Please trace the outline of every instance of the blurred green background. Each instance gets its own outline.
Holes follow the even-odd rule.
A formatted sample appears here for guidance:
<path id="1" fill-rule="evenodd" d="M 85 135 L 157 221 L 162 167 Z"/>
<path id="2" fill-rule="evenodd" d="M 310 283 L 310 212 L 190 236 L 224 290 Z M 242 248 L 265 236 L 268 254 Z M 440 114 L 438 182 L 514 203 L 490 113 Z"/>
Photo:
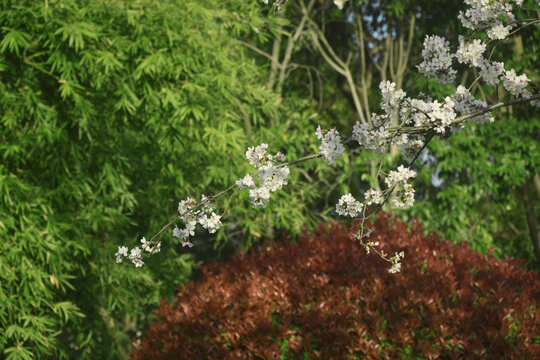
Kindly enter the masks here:
<path id="1" fill-rule="evenodd" d="M 378 83 L 387 79 L 402 85 L 412 96 L 422 91 L 441 97 L 454 89 L 417 78 L 414 66 L 420 62 L 423 37 L 433 33 L 455 41 L 461 29 L 456 17 L 461 5 L 451 0 L 411 0 L 349 1 L 340 12 L 331 1 L 291 1 L 279 12 L 259 1 L 231 0 L 34 1 L 0 0 L 0 355 L 9 359 L 125 359 L 134 338 L 148 325 L 161 299 L 172 300 L 177 286 L 193 277 L 200 262 L 216 261 L 260 241 L 279 237 L 283 229 L 294 235 L 332 217 L 333 206 L 346 191 L 359 196 L 375 182 L 373 167 L 378 157 L 354 148 L 331 169 L 320 159 L 293 168 L 286 188 L 274 194 L 267 209 L 251 210 L 247 193 L 230 201 L 223 227 L 216 235 L 197 234 L 193 250 L 180 249 L 167 233 L 162 253 L 148 260 L 143 269 L 115 264 L 114 253 L 120 245 L 134 246 L 142 236 L 150 236 L 175 217 L 178 200 L 219 192 L 250 170 L 244 155 L 247 147 L 267 142 L 272 153 L 283 147 L 289 160 L 318 151 L 315 127 L 335 127 L 347 137 L 360 114 L 355 107 L 351 83 L 325 60 L 314 41 L 315 29 L 321 30 L 336 56 L 346 61 L 362 103 L 377 112 L 379 96 Z M 478 251 L 521 258 L 529 269 L 539 271 L 539 259 L 535 258 L 527 216 L 537 219 L 540 187 L 538 146 L 540 110 L 519 106 L 498 111 L 494 124 L 468 125 L 465 131 L 431 143 L 416 183 L 417 202 L 412 210 L 397 213 L 405 219 L 418 216 L 428 230 L 434 230 L 452 241 L 467 241 Z M 492 55 L 538 83 L 540 29 L 531 26 L 499 44 Z M 509 97 L 500 89 L 475 86 L 477 96 L 490 102 Z M 395 152 L 384 157 L 385 169 L 397 165 L 402 158 Z M 462 81 L 470 83 L 475 74 L 464 72 Z"/>

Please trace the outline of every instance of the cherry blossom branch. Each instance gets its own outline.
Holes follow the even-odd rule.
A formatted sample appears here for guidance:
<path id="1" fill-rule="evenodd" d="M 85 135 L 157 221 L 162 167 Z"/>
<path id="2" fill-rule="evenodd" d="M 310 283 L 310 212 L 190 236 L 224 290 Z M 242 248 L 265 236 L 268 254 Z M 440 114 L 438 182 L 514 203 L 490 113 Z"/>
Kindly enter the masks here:
<path id="1" fill-rule="evenodd" d="M 161 230 L 156 233 L 150 240 L 152 242 L 158 236 L 162 235 L 165 230 L 166 230 L 172 225 L 179 220 L 180 220 L 180 218 L 179 216 L 167 224 L 163 226 Z"/>
<path id="2" fill-rule="evenodd" d="M 336 214 L 355 217 L 361 213 L 360 234 L 355 234 L 367 251 L 372 250 L 385 260 L 393 264 L 388 272 L 394 273 L 400 271 L 403 252 L 388 258 L 385 252 L 377 250 L 378 243 L 364 241 L 364 222 L 379 211 L 392 198 L 395 207 L 408 208 L 414 203 L 414 190 L 408 180 L 417 174 L 410 169 L 436 134 L 444 134 L 451 129 L 459 130 L 467 120 L 482 122 L 492 118 L 490 112 L 498 108 L 528 102 L 540 106 L 540 93 L 532 94 L 527 88 L 529 80 L 524 74 L 518 76 L 514 70 L 504 70 L 504 63 L 491 63 L 492 50 L 487 60 L 482 56 L 491 40 L 503 39 L 509 35 L 513 25 L 500 22 L 500 17 L 514 20 L 511 6 L 499 7 L 496 2 L 487 4 L 479 1 L 469 1 L 468 5 L 476 11 L 460 13 L 462 25 L 475 31 L 485 30 L 490 40 L 487 44 L 478 39 L 466 40 L 460 35 L 459 46 L 455 54 L 451 52 L 448 41 L 438 36 L 428 36 L 424 42 L 423 61 L 418 67 L 418 72 L 444 83 L 452 83 L 457 73 L 452 67 L 453 59 L 470 66 L 475 71 L 480 68 L 480 75 L 473 85 L 481 78 L 487 85 L 495 85 L 502 81 L 505 89 L 516 98 L 488 106 L 485 102 L 475 99 L 467 89 L 460 85 L 455 93 L 446 97 L 442 103 L 425 96 L 422 100 L 406 98 L 406 93 L 387 80 L 379 85 L 382 95 L 381 106 L 383 114 L 364 119 L 359 99 L 355 98 L 355 105 L 362 121 L 355 124 L 351 136 L 342 143 L 340 134 L 334 129 L 324 131 L 317 127 L 316 135 L 322 142 L 319 153 L 305 156 L 284 163 L 285 156 L 280 152 L 274 155 L 267 153 L 268 144 L 248 148 L 246 156 L 250 163 L 257 171 L 259 186 L 256 185 L 252 174 L 248 174 L 226 189 L 208 197 L 203 194 L 200 203 L 188 198 L 179 202 L 178 211 L 180 215 L 166 225 L 148 241 L 142 238 L 142 250 L 138 247 L 133 248 L 128 256 L 128 247 L 120 246 L 116 255 L 116 261 L 120 263 L 126 258 L 139 267 L 144 265 L 143 257 L 160 252 L 161 242 L 154 239 L 162 236 L 166 229 L 181 220 L 186 225 L 185 229 L 174 227 L 173 234 L 183 246 L 194 246 L 188 241 L 198 223 L 212 234 L 221 227 L 221 219 L 239 189 L 248 189 L 253 208 L 265 208 L 271 192 L 279 190 L 286 184 L 290 170 L 287 166 L 323 157 L 330 166 L 345 152 L 344 144 L 357 141 L 363 149 L 386 153 L 391 145 L 401 146 L 405 159 L 409 161 L 407 167 L 401 166 L 385 175 L 386 190 L 382 191 L 371 188 L 364 193 L 365 203 L 360 203 L 350 194 L 343 195 L 336 206 Z M 313 41 L 323 57 L 335 70 L 343 75 L 352 83 L 352 75 L 349 68 L 350 55 L 346 62 L 339 58 L 317 25 L 310 18 L 302 0 L 303 24 L 307 22 L 313 35 Z M 212 203 L 234 188 L 221 216 L 214 214 Z M 478 17 L 482 10 L 481 6 L 488 6 L 492 18 Z M 397 118 L 403 119 L 401 125 L 396 127 L 389 126 Z M 377 183 L 381 174 L 382 158 L 375 176 Z M 366 217 L 366 211 L 371 204 L 377 205 L 370 215 Z M 540 23 L 540 18 L 525 23 L 522 27 Z M 261 55 L 271 58 L 269 54 L 257 50 Z M 282 6 L 285 2 L 277 1 L 274 5 Z M 346 0 L 336 2 L 342 5 Z M 356 88 L 352 87 L 354 97 Z M 414 126 L 406 125 L 414 122 Z"/>
<path id="3" fill-rule="evenodd" d="M 512 99 L 488 106 L 468 114 L 466 114 L 456 118 L 451 124 L 452 126 L 460 124 L 470 119 L 487 113 L 498 108 L 508 106 L 529 102 L 537 100 L 540 100 L 540 93 L 538 93 L 526 98 L 520 98 Z M 432 128 L 432 126 L 426 125 L 427 126 L 409 127 L 394 127 L 387 130 L 394 131 L 398 133 L 414 133 L 423 132 Z"/>
<path id="4" fill-rule="evenodd" d="M 540 93 L 538 93 L 526 98 L 521 98 L 513 99 L 501 102 L 484 108 L 472 113 L 458 117 L 453 121 L 452 125 L 458 124 L 462 123 L 467 120 L 489 112 L 496 109 L 504 106 L 508 106 L 534 101 L 540 99 Z"/>
<path id="5" fill-rule="evenodd" d="M 219 199 L 234 188 L 235 190 L 228 200 L 222 215 L 218 217 L 217 222 L 224 215 L 232 199 L 242 187 L 238 182 L 217 193 L 207 197 L 203 195 L 203 199 L 199 202 L 192 201 L 189 207 L 189 211 L 183 212 L 179 210 L 181 214 L 164 226 L 148 241 L 144 237 L 141 241 L 148 254 L 136 251 L 132 259 L 136 266 L 143 266 L 142 258 L 159 251 L 162 244 L 155 239 L 160 239 L 165 231 L 180 220 L 186 221 L 193 214 L 202 216 L 201 209 Z M 369 253 L 370 248 L 386 261 L 393 263 L 392 269 L 396 270 L 397 262 L 401 258 L 398 253 L 394 257 L 389 257 L 383 252 L 378 251 L 375 247 L 375 243 L 365 242 L 363 239 L 364 235 L 363 231 L 364 222 L 376 214 L 388 201 L 396 187 L 401 185 L 398 182 L 382 193 L 384 196 L 370 215 L 366 217 L 365 212 L 368 206 L 363 206 L 362 214 L 361 233 L 358 238 Z M 413 133 L 411 130 L 416 134 L 420 133 L 428 135 L 421 148 L 407 164 L 407 169 L 412 166 L 436 134 L 435 129 L 436 125 L 428 125 L 430 126 L 408 127 L 403 126 L 389 129 L 393 134 L 390 135 L 393 140 L 398 134 Z M 535 100 L 540 99 L 540 93 L 527 98 L 521 98 L 509 100 L 488 106 L 482 109 L 461 116 L 455 119 L 451 124 L 452 126 L 463 123 L 465 121 L 504 106 L 509 106 Z M 285 168 L 288 170 L 287 166 L 319 158 L 324 156 L 323 152 L 308 155 L 283 163 L 273 166 L 276 168 Z M 128 257 L 126 247 L 120 247 L 118 254 Z M 354 135 L 342 142 L 345 144 L 353 140 Z M 117 254 L 117 261 L 122 258 Z M 183 242 L 183 244 L 192 245 L 188 242 Z M 379 178 L 380 171 L 380 167 L 377 176 Z"/>

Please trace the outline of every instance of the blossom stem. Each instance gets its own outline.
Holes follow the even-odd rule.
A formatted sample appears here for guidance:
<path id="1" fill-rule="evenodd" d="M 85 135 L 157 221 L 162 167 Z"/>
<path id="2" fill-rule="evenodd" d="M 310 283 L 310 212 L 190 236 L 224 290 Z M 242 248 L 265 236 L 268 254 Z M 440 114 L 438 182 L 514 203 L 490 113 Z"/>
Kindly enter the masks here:
<path id="1" fill-rule="evenodd" d="M 477 111 L 459 117 L 454 120 L 451 125 L 459 124 L 471 118 L 481 115 L 485 113 L 504 106 L 508 106 L 528 102 L 535 100 L 540 99 L 540 92 L 527 98 L 521 98 L 513 99 L 502 102 L 492 105 L 486 107 Z"/>
<path id="2" fill-rule="evenodd" d="M 277 165 L 276 167 L 281 167 L 285 166 L 290 165 L 301 162 L 318 158 L 322 156 L 321 154 L 310 154 L 312 155 L 305 156 L 288 162 Z"/>
<path id="3" fill-rule="evenodd" d="M 501 107 L 514 105 L 532 101 L 540 99 L 540 93 L 538 93 L 526 98 L 518 98 L 509 100 L 488 106 L 471 113 L 467 114 L 461 116 L 456 118 L 449 126 L 457 125 L 471 118 L 481 115 L 485 113 Z M 423 125 L 425 126 L 409 127 L 400 127 L 388 128 L 389 131 L 395 131 L 399 133 L 424 133 L 432 129 L 434 127 L 431 125 Z"/>
<path id="4" fill-rule="evenodd" d="M 151 242 L 158 236 L 163 233 L 166 229 L 180 219 L 180 215 L 173 220 L 164 226 L 163 225 L 162 229 L 151 238 L 150 241 Z"/>

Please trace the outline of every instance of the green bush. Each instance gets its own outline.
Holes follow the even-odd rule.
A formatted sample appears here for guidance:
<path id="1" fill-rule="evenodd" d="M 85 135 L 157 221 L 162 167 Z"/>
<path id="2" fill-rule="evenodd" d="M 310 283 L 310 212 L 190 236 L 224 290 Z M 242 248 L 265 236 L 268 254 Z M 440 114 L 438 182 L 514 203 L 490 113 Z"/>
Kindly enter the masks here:
<path id="1" fill-rule="evenodd" d="M 248 170 L 243 158 L 247 147 L 264 141 L 274 146 L 287 142 L 292 157 L 301 153 L 313 129 L 309 110 L 295 111 L 287 109 L 308 109 L 303 101 L 280 99 L 260 84 L 266 70 L 249 59 L 236 39 L 255 35 L 251 28 L 262 25 L 259 4 L 236 0 L 220 2 L 217 9 L 215 1 L 4 1 L 0 1 L 0 239 L 0 354 L 10 359 L 49 358 L 124 358 L 134 333 L 146 325 L 148 316 L 161 298 L 171 298 L 176 285 L 187 280 L 195 263 L 192 255 L 179 255 L 172 246 L 165 246 L 164 252 L 141 270 L 114 264 L 114 253 L 120 244 L 134 244 L 142 236 L 156 231 L 175 212 L 177 201 L 188 196 L 196 197 L 222 189 Z M 298 234 L 306 222 L 306 202 L 314 196 L 313 185 L 302 183 L 296 174 L 287 195 L 280 194 L 258 221 L 246 220 L 239 227 L 248 242 L 265 234 L 271 221 Z M 233 228 L 243 219 L 256 218 L 241 200 L 227 209 Z M 221 242 L 232 235 L 224 230 L 217 234 Z"/>

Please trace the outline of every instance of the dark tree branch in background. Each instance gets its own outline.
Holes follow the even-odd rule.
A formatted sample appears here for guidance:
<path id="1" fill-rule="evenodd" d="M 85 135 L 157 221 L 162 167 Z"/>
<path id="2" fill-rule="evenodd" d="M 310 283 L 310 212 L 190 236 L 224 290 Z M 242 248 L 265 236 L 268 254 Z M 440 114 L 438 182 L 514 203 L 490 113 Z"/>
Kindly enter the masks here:
<path id="1" fill-rule="evenodd" d="M 538 230 L 537 215 L 536 215 L 532 192 L 529 183 L 529 179 L 525 179 L 525 181 L 521 188 L 523 202 L 524 202 L 527 221 L 530 235 L 537 261 L 540 265 L 540 235 Z"/>

